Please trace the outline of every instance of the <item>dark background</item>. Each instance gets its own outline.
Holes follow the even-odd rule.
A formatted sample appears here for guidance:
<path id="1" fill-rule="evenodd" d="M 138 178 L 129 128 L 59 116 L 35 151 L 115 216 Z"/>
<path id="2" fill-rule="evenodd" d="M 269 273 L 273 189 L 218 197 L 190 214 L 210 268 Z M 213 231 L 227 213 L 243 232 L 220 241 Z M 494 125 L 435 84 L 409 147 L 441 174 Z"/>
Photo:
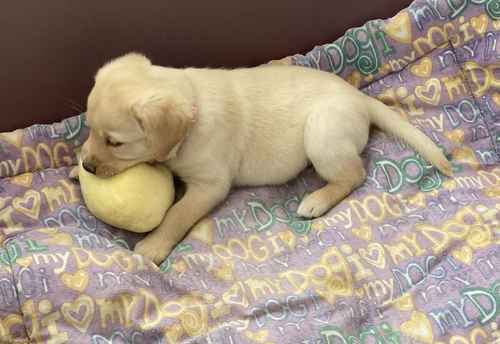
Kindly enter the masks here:
<path id="1" fill-rule="evenodd" d="M 47 1 L 4 1 L 0 14 L 0 106 L 0 131 L 12 130 L 36 123 L 49 123 L 76 114 L 85 109 L 86 97 L 91 87 L 94 73 L 108 59 L 133 50 L 145 53 L 157 64 L 179 67 L 190 66 L 231 67 L 256 65 L 297 53 L 305 53 L 315 46 L 332 41 L 339 37 L 350 27 L 363 25 L 369 19 L 390 17 L 410 4 L 410 0 L 251 0 L 244 1 L 226 0 L 211 1 L 179 0 L 115 0 L 95 1 L 51 0 Z"/>

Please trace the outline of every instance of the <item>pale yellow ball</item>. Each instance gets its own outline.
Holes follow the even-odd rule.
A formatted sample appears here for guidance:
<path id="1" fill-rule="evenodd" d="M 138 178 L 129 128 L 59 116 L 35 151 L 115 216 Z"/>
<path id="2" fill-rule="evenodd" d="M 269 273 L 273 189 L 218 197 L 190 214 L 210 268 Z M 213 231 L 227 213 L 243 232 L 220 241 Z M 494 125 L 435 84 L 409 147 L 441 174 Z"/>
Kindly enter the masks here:
<path id="1" fill-rule="evenodd" d="M 79 172 L 79 179 L 84 200 L 91 213 L 104 222 L 116 227 L 139 233 L 151 231 L 161 223 L 167 210 L 172 204 L 174 200 L 174 186 L 172 174 L 165 166 L 153 166 L 143 163 L 130 168 L 119 174 L 109 178 L 100 178 L 86 171 L 80 165 Z"/>

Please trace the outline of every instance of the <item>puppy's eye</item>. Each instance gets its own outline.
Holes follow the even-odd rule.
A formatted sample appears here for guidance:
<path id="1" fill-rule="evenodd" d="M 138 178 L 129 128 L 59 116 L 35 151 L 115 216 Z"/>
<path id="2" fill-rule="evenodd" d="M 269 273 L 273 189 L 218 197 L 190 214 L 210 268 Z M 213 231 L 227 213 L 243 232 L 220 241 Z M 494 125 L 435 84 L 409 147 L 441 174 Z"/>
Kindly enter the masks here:
<path id="1" fill-rule="evenodd" d="M 121 142 L 115 141 L 111 139 L 109 138 L 110 137 L 106 138 L 106 144 L 109 146 L 114 147 L 118 147 L 124 144 L 122 143 L 124 142 Z"/>

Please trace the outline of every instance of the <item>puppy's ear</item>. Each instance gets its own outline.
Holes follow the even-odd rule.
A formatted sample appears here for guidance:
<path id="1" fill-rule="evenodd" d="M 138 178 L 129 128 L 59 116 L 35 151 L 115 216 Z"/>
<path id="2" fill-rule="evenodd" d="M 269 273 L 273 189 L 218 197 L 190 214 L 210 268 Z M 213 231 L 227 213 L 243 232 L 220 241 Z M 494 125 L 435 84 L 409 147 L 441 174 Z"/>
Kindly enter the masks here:
<path id="1" fill-rule="evenodd" d="M 146 140 L 153 152 L 153 156 L 156 161 L 164 161 L 168 159 L 171 152 L 184 138 L 188 130 L 194 124 L 194 115 L 191 106 L 177 97 L 167 97 L 160 95 L 153 95 L 133 106 L 133 112 L 146 137 Z"/>

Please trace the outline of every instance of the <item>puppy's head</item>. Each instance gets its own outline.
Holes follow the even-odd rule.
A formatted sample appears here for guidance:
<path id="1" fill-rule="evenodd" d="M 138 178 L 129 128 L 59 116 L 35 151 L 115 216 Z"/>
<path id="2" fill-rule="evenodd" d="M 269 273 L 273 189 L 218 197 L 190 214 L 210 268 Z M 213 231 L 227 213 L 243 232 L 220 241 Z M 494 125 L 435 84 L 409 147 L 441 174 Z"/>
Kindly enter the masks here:
<path id="1" fill-rule="evenodd" d="M 168 69 L 160 71 L 152 65 L 146 57 L 135 53 L 126 55 L 110 62 L 100 69 L 95 78 L 95 84 L 88 98 L 87 107 L 87 123 L 90 128 L 90 134 L 82 149 L 82 162 L 85 169 L 99 176 L 106 177 L 112 176 L 138 163 L 168 160 L 175 152 L 193 121 L 193 106 L 181 83 L 187 82 L 179 75 L 179 71 L 170 70 L 172 75 L 170 79 Z"/>

